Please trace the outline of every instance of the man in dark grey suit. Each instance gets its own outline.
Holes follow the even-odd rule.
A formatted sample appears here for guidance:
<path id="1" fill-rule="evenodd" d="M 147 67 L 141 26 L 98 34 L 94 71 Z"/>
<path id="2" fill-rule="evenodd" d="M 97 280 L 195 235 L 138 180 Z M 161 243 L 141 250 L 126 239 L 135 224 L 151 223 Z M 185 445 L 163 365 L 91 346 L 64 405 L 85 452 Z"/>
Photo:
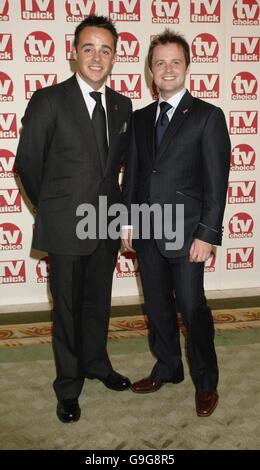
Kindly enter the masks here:
<path id="1" fill-rule="evenodd" d="M 77 74 L 57 85 L 36 91 L 29 104 L 22 120 L 23 127 L 17 153 L 16 163 L 20 177 L 26 192 L 37 211 L 32 247 L 49 252 L 50 268 L 50 285 L 54 303 L 53 330 L 53 343 L 57 375 L 53 385 L 58 399 L 57 416 L 63 422 L 77 421 L 80 416 L 78 398 L 81 392 L 85 377 L 100 379 L 109 389 L 124 390 L 130 387 L 129 379 L 114 371 L 106 350 L 113 272 L 120 243 L 118 239 L 105 239 L 103 226 L 101 238 L 98 227 L 92 227 L 97 234 L 89 238 L 78 236 L 77 225 L 79 221 L 77 209 L 84 203 L 92 204 L 99 219 L 98 208 L 99 196 L 107 197 L 107 206 L 121 201 L 121 194 L 118 182 L 119 171 L 128 145 L 129 135 L 128 131 L 132 111 L 131 100 L 105 86 L 105 82 L 114 62 L 118 35 L 114 26 L 106 17 L 91 15 L 76 27 L 73 55 L 77 65 Z"/>
<path id="2" fill-rule="evenodd" d="M 166 382 L 179 383 L 184 379 L 176 311 L 176 305 L 181 314 L 187 330 L 187 351 L 191 375 L 196 389 L 195 401 L 198 416 L 210 416 L 218 404 L 218 368 L 214 342 L 214 327 L 211 312 L 205 297 L 203 285 L 204 263 L 211 255 L 213 245 L 220 245 L 222 237 L 222 222 L 225 205 L 229 170 L 230 141 L 223 112 L 220 108 L 193 97 L 185 88 L 185 80 L 189 71 L 190 59 L 189 45 L 181 35 L 166 29 L 163 34 L 156 36 L 151 42 L 148 55 L 148 64 L 159 93 L 159 100 L 134 113 L 132 145 L 127 163 L 123 184 L 123 199 L 130 210 L 131 203 L 145 203 L 150 207 L 155 204 L 163 209 L 167 203 L 171 208 L 171 218 L 180 222 L 176 207 L 184 207 L 183 223 L 172 227 L 177 236 L 175 243 L 166 236 L 157 237 L 156 217 L 151 217 L 151 239 L 146 239 L 142 235 L 132 243 L 133 234 L 131 228 L 124 228 L 123 243 L 127 250 L 136 249 L 143 286 L 146 309 L 149 318 L 150 344 L 157 361 L 150 376 L 133 384 L 131 389 L 137 393 L 148 393 L 156 391 Z M 183 244 L 177 242 L 183 230 Z"/>

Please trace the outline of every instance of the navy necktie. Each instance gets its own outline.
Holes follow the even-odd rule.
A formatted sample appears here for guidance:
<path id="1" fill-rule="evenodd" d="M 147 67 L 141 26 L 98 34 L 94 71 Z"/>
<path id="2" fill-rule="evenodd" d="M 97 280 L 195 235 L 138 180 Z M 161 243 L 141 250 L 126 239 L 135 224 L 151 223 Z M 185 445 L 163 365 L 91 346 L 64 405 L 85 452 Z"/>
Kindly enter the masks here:
<path id="1" fill-rule="evenodd" d="M 108 149 L 107 134 L 106 118 L 105 111 L 102 104 L 101 97 L 101 93 L 94 91 L 90 92 L 90 96 L 95 99 L 96 103 L 92 116 L 92 121 L 96 138 L 98 148 L 103 167 L 105 169 L 107 158 Z"/>
<path id="2" fill-rule="evenodd" d="M 155 130 L 155 148 L 157 152 L 165 132 L 167 128 L 169 123 L 169 118 L 168 120 L 167 112 L 173 107 L 168 103 L 164 101 L 163 100 L 160 104 L 160 113 L 156 123 Z"/>

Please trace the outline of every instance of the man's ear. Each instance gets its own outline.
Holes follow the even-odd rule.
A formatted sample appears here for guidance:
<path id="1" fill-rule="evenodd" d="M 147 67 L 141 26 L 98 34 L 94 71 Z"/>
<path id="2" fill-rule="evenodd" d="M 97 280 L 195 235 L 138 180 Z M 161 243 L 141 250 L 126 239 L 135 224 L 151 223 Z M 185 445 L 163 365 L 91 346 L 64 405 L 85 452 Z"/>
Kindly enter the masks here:
<path id="1" fill-rule="evenodd" d="M 71 55 L 72 57 L 76 62 L 77 58 L 77 52 L 75 46 L 73 46 L 72 50 L 72 54 Z"/>

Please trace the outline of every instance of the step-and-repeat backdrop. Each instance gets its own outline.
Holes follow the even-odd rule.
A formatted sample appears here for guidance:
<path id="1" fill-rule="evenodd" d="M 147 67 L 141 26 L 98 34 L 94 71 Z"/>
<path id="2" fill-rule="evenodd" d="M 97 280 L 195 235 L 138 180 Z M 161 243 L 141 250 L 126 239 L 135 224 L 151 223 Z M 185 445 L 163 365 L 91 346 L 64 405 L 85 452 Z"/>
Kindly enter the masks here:
<path id="1" fill-rule="evenodd" d="M 46 253 L 30 253 L 34 219 L 27 201 L 22 196 L 14 162 L 22 116 L 28 101 L 36 89 L 54 84 L 68 78 L 72 72 L 71 50 L 74 30 L 78 23 L 91 13 L 105 14 L 115 22 L 119 33 L 117 60 L 108 84 L 114 89 L 131 98 L 135 109 L 148 104 L 156 96 L 145 67 L 146 56 L 151 36 L 169 27 L 185 35 L 191 46 L 192 60 L 190 76 L 187 81 L 187 86 L 193 95 L 222 107 L 225 112 L 232 143 L 231 169 L 225 218 L 223 247 L 217 250 L 217 255 L 208 261 L 205 268 L 207 289 L 237 288 L 259 286 L 260 273 L 259 224 L 259 212 L 257 208 L 258 188 L 260 184 L 259 141 L 259 92 L 258 81 L 260 76 L 259 57 L 259 4 L 256 0 L 0 0 L 0 245 L 0 301 L 2 305 L 13 303 L 43 302 L 47 300 L 48 260 Z M 141 290 L 137 263 L 134 256 L 119 254 L 114 277 L 113 296 L 135 295 Z"/>

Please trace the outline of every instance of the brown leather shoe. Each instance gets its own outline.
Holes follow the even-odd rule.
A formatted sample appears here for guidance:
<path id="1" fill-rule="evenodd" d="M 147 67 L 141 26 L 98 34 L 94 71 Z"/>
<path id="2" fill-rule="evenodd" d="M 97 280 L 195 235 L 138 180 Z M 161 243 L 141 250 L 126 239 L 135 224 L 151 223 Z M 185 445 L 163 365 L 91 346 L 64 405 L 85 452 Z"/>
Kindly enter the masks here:
<path id="1" fill-rule="evenodd" d="M 197 415 L 200 417 L 207 417 L 211 415 L 214 411 L 217 406 L 218 402 L 218 394 L 216 390 L 211 391 L 201 392 L 196 392 L 195 398 L 196 408 Z"/>
<path id="2" fill-rule="evenodd" d="M 132 384 L 131 389 L 134 393 L 150 393 L 155 392 L 161 388 L 164 384 L 164 383 L 157 379 L 150 376 L 145 378 L 144 378 Z"/>

